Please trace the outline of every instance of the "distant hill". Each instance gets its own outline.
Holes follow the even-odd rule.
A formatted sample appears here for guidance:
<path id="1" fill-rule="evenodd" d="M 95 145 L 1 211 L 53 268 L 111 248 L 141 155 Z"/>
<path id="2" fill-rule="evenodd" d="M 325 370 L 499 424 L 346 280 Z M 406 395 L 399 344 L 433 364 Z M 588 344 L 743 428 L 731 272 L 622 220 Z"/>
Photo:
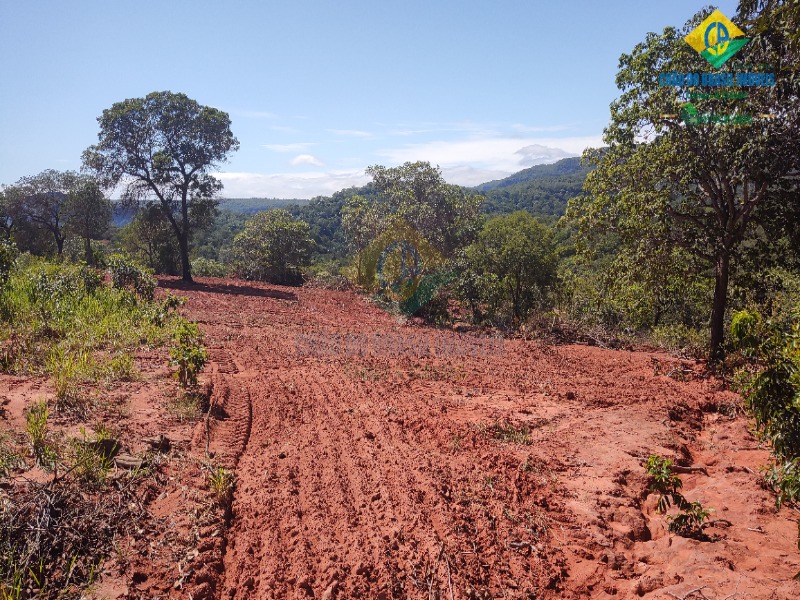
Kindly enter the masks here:
<path id="1" fill-rule="evenodd" d="M 474 189 L 478 191 L 484 192 L 500 188 L 506 188 L 517 184 L 526 182 L 537 179 L 549 178 L 580 173 L 586 174 L 591 169 L 581 166 L 580 161 L 580 157 L 569 157 L 550 164 L 537 165 L 520 171 L 500 180 L 496 180 L 478 185 Z"/>
<path id="2" fill-rule="evenodd" d="M 551 219 L 559 217 L 564 214 L 568 200 L 581 193 L 586 176 L 591 169 L 581 165 L 579 157 L 569 157 L 551 164 L 534 166 L 518 172 L 506 178 L 481 184 L 473 189 L 487 197 L 483 209 L 485 213 L 494 215 L 511 213 L 518 210 L 526 210 L 535 216 Z"/>
<path id="3" fill-rule="evenodd" d="M 220 208 L 229 210 L 236 213 L 249 214 L 254 214 L 261 211 L 276 208 L 284 208 L 290 205 L 303 205 L 312 201 L 305 199 L 256 198 L 223 198 L 220 202 Z"/>

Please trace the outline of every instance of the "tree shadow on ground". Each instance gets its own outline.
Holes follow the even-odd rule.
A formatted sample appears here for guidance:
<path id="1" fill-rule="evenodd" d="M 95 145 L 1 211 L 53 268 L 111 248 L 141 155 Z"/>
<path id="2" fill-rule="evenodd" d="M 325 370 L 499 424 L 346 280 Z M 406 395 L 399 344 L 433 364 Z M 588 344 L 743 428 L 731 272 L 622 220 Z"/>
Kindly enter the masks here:
<path id="1" fill-rule="evenodd" d="M 293 301 L 297 301 L 297 295 L 293 292 L 272 288 L 266 288 L 243 281 L 234 283 L 229 281 L 202 281 L 186 282 L 181 279 L 174 278 L 158 278 L 159 287 L 169 290 L 187 291 L 188 290 L 222 294 L 236 296 L 246 296 L 270 298 Z"/>

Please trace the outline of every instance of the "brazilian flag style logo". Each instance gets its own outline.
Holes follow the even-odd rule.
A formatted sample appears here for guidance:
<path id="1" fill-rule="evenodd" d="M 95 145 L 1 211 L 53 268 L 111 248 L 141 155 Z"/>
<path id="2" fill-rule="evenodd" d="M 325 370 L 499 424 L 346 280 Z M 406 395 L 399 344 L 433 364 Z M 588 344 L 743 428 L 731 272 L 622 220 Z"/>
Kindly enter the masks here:
<path id="1" fill-rule="evenodd" d="M 715 68 L 719 68 L 745 45 L 750 41 L 744 37 L 744 33 L 723 14 L 718 9 L 711 13 L 702 23 L 684 38 L 686 42 L 702 56 Z"/>

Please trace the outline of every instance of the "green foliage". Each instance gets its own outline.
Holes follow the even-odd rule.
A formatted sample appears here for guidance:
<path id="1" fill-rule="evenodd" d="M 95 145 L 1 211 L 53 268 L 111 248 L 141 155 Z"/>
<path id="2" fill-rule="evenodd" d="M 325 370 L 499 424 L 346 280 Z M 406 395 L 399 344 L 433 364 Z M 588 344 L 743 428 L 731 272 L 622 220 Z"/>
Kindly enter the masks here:
<path id="1" fill-rule="evenodd" d="M 16 246 L 12 240 L 0 237 L 0 290 L 1 292 L 8 279 L 15 262 L 17 255 L 17 251 Z"/>
<path id="2" fill-rule="evenodd" d="M 657 507 L 659 512 L 666 512 L 673 503 L 680 505 L 682 497 L 680 490 L 683 484 L 680 478 L 672 472 L 671 468 L 674 462 L 670 459 L 661 457 L 657 455 L 650 455 L 646 463 L 645 468 L 652 479 L 649 488 L 649 492 L 659 494 L 658 504 Z"/>
<path id="3" fill-rule="evenodd" d="M 192 265 L 192 273 L 197 276 L 208 277 L 226 277 L 228 272 L 228 267 L 224 264 L 216 260 L 204 258 L 195 258 L 191 263 Z"/>
<path id="4" fill-rule="evenodd" d="M 178 367 L 176 375 L 183 389 L 197 387 L 197 377 L 207 361 L 208 357 L 205 349 L 201 346 L 202 340 L 202 334 L 196 324 L 180 319 L 177 324 L 173 336 L 174 345 L 170 350 L 171 365 Z"/>
<path id="5" fill-rule="evenodd" d="M 209 467 L 208 476 L 209 483 L 219 505 L 225 507 L 229 506 L 233 491 L 235 487 L 235 474 L 221 466 Z"/>
<path id="6" fill-rule="evenodd" d="M 166 91 L 149 93 L 145 98 L 134 98 L 115 103 L 98 118 L 100 126 L 99 143 L 85 150 L 83 157 L 85 165 L 99 176 L 108 187 L 124 183 L 123 201 L 130 206 L 158 206 L 173 230 L 178 246 L 184 280 L 192 280 L 189 258 L 191 234 L 197 223 L 210 223 L 215 215 L 218 202 L 215 198 L 223 185 L 210 174 L 211 170 L 225 160 L 229 153 L 238 149 L 239 143 L 232 133 L 228 114 L 215 108 L 201 105 L 184 94 Z"/>
<path id="7" fill-rule="evenodd" d="M 310 236 L 308 224 L 293 218 L 285 209 L 274 209 L 257 214 L 247 221 L 243 231 L 234 238 L 232 253 L 232 263 L 237 273 L 242 277 L 282 284 L 296 285 L 302 282 L 302 276 L 300 268 L 308 264 L 314 243 Z"/>
<path id="8" fill-rule="evenodd" d="M 525 423 L 515 423 L 510 420 L 506 419 L 497 421 L 488 427 L 488 431 L 494 439 L 511 443 L 526 445 L 531 443 L 530 436 L 530 429 Z"/>
<path id="9" fill-rule="evenodd" d="M 546 306 L 549 292 L 556 281 L 557 258 L 551 230 L 525 211 L 520 211 L 511 215 L 494 218 L 487 222 L 478 236 L 478 240 L 465 250 L 466 268 L 462 273 L 460 289 L 473 307 L 481 306 L 488 316 L 507 320 L 519 325 L 528 317 L 532 310 Z M 500 308 L 500 304 L 508 308 Z"/>
<path id="10" fill-rule="evenodd" d="M 490 182 L 477 186 L 476 190 L 486 197 L 481 210 L 491 215 L 508 214 L 521 210 L 525 210 L 545 221 L 564 215 L 569 199 L 581 193 L 586 176 L 590 169 L 585 165 L 581 165 L 579 158 L 565 158 L 553 164 L 537 165 L 518 172 L 502 180 Z"/>
<path id="11" fill-rule="evenodd" d="M 788 331 L 772 321 L 761 319 L 757 313 L 742 311 L 734 315 L 731 336 L 734 347 L 741 350 L 755 361 L 757 372 L 743 390 L 747 408 L 753 413 L 758 431 L 772 444 L 773 452 L 779 461 L 789 461 L 800 458 L 800 323 L 794 323 Z"/>
<path id="12" fill-rule="evenodd" d="M 125 254 L 129 256 L 136 262 L 143 265 L 159 274 L 176 275 L 180 273 L 180 247 L 170 223 L 166 220 L 160 207 L 152 205 L 140 208 L 129 223 L 125 224 L 116 234 L 115 241 Z"/>
<path id="13" fill-rule="evenodd" d="M 98 272 L 85 266 L 53 264 L 23 254 L 0 295 L 0 367 L 4 372 L 49 374 L 56 390 L 56 408 L 75 410 L 83 414 L 89 406 L 86 384 L 104 381 L 108 383 L 136 378 L 136 369 L 131 352 L 143 345 L 160 345 L 169 338 L 175 308 L 181 304 L 181 298 L 168 296 L 160 302 L 138 299 L 129 291 L 103 285 Z"/>
<path id="14" fill-rule="evenodd" d="M 800 458 L 794 458 L 794 459 L 771 465 L 767 470 L 765 474 L 765 482 L 776 494 L 776 504 L 779 510 L 784 503 L 792 503 L 797 504 L 800 500 Z M 800 534 L 798 540 L 800 545 Z"/>
<path id="15" fill-rule="evenodd" d="M 74 410 L 84 413 L 86 398 L 82 395 L 81 384 L 94 380 L 97 367 L 91 354 L 85 350 L 70 350 L 60 346 L 54 346 L 45 361 L 45 371 L 50 375 L 56 394 L 56 409 L 61 410 Z"/>
<path id="16" fill-rule="evenodd" d="M 130 291 L 146 301 L 152 301 L 157 283 L 151 272 L 139 266 L 133 261 L 122 255 L 117 254 L 110 256 L 107 260 L 107 265 L 111 278 L 112 286 L 118 289 Z"/>
<path id="17" fill-rule="evenodd" d="M 90 485 L 102 485 L 106 482 L 109 473 L 113 466 L 113 456 L 118 451 L 117 444 L 113 443 L 107 448 L 100 443 L 109 440 L 108 432 L 102 428 L 92 439 L 87 433 L 83 427 L 80 428 L 81 437 L 70 440 L 71 456 L 71 462 L 68 468 L 81 481 Z"/>
<path id="18" fill-rule="evenodd" d="M 49 410 L 45 401 L 42 400 L 28 407 L 25 414 L 26 426 L 26 432 L 28 436 L 33 456 L 37 463 L 43 468 L 50 470 L 54 469 L 58 455 L 50 443 L 48 433 L 48 428 Z"/>
<path id="19" fill-rule="evenodd" d="M 567 217 L 579 227 L 579 251 L 586 252 L 608 235 L 615 235 L 623 249 L 648 269 L 663 262 L 666 254 L 679 246 L 691 259 L 685 272 L 714 278 L 714 296 L 710 304 L 712 358 L 718 359 L 722 346 L 730 276 L 745 247 L 763 251 L 769 239 L 780 237 L 782 230 L 774 216 L 792 201 L 779 201 L 794 184 L 794 175 L 800 167 L 799 112 L 796 107 L 797 83 L 777 87 L 769 93 L 749 94 L 745 100 L 715 99 L 704 101 L 703 110 L 716 113 L 781 114 L 780 119 L 764 119 L 750 127 L 727 125 L 686 126 L 676 115 L 682 103 L 688 100 L 689 89 L 659 85 L 657 72 L 696 72 L 709 69 L 700 56 L 682 39 L 710 12 L 710 8 L 694 16 L 681 30 L 669 26 L 661 34 L 651 33 L 628 54 L 622 55 L 616 81 L 622 95 L 611 105 L 611 122 L 604 132 L 605 149 L 588 151 L 584 159 L 598 167 L 587 176 L 584 194 L 570 201 Z M 756 51 L 762 64 L 772 64 L 781 57 L 766 46 L 755 50 L 750 43 L 746 54 L 751 61 Z M 737 69 L 738 57 L 730 63 Z"/>
<path id="20" fill-rule="evenodd" d="M 367 168 L 367 174 L 373 177 L 373 184 L 378 197 L 364 213 L 365 218 L 378 221 L 377 232 L 382 232 L 400 218 L 445 257 L 451 257 L 455 251 L 473 241 L 481 224 L 480 210 L 484 197 L 466 191 L 458 186 L 447 184 L 438 169 L 425 162 L 408 162 L 398 167 L 388 168 L 378 165 Z"/>
<path id="21" fill-rule="evenodd" d="M 710 509 L 705 509 L 700 502 L 689 502 L 680 491 L 683 486 L 682 480 L 672 472 L 673 460 L 655 455 L 651 455 L 644 466 L 651 478 L 648 491 L 659 494 L 657 508 L 658 512 L 664 513 L 674 504 L 679 510 L 678 514 L 667 517 L 670 522 L 669 530 L 684 537 L 701 537 L 704 524 L 710 514 Z"/>

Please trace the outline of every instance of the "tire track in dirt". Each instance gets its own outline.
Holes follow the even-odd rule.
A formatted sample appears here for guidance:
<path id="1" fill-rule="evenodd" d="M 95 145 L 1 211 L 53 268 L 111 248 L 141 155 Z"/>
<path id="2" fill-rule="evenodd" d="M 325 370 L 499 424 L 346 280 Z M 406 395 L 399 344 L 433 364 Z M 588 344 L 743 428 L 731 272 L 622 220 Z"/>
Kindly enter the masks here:
<path id="1" fill-rule="evenodd" d="M 215 385 L 228 415 L 241 415 L 248 397 L 252 427 L 244 438 L 235 418 L 216 424 L 218 458 L 236 457 L 237 486 L 223 565 L 216 567 L 218 598 L 450 598 L 506 598 L 663 597 L 668 592 L 680 596 L 706 582 L 708 597 L 724 597 L 746 588 L 753 598 L 793 597 L 780 591 L 792 588 L 791 541 L 759 538 L 744 527 L 755 517 L 737 506 L 738 487 L 725 488 L 727 473 L 738 473 L 737 485 L 766 506 L 772 501 L 757 481 L 721 465 L 709 486 L 688 478 L 686 489 L 728 490 L 724 512 L 740 529 L 722 534 L 723 544 L 704 544 L 668 535 L 643 495 L 647 482 L 640 463 L 651 451 L 691 461 L 691 455 L 702 456 L 703 435 L 669 420 L 670 408 L 682 403 L 697 407 L 733 401 L 710 380 L 677 381 L 657 373 L 650 361 L 677 362 L 663 355 L 611 351 L 579 346 L 550 347 L 521 340 L 506 341 L 503 351 L 489 356 L 429 356 L 423 348 L 464 342 L 452 332 L 407 326 L 350 293 L 237 284 L 237 294 L 189 290 L 191 309 L 197 300 L 213 350 Z M 309 335 L 319 340 L 405 336 L 413 341 L 397 355 L 360 355 L 327 349 L 310 356 L 297 351 L 297 338 Z M 729 566 L 748 552 L 761 552 L 763 571 L 786 582 L 759 593 L 763 575 L 730 572 Z M 498 426 L 527 432 L 525 442 L 499 438 Z M 779 514 L 764 527 L 790 522 Z M 689 569 L 676 579 L 675 560 Z"/>

